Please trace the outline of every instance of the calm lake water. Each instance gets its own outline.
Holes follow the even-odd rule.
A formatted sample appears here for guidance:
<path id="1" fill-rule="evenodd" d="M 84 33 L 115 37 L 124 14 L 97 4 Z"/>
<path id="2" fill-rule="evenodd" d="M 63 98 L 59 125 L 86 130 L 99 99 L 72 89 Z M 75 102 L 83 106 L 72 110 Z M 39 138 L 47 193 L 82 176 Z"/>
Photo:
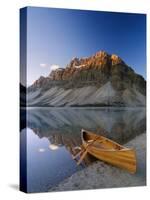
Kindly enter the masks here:
<path id="1" fill-rule="evenodd" d="M 81 145 L 80 132 L 82 128 L 96 132 L 98 134 L 102 134 L 122 144 L 142 133 L 146 131 L 146 113 L 145 108 L 104 108 L 27 108 L 27 120 L 26 127 L 23 118 L 25 110 L 21 110 L 22 119 L 21 128 L 21 137 L 26 136 L 27 144 L 27 174 L 28 192 L 43 192 L 48 191 L 48 189 L 56 185 L 77 171 L 91 164 L 95 160 L 92 156 L 87 156 L 81 166 L 77 166 L 76 161 L 71 158 L 75 151 L 74 147 Z"/>

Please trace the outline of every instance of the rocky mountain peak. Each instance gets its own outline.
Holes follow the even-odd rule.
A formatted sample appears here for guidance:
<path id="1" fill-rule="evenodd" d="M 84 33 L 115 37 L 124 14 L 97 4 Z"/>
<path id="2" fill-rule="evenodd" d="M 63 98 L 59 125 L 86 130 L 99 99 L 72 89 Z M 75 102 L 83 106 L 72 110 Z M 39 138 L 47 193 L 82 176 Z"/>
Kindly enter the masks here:
<path id="1" fill-rule="evenodd" d="M 105 51 L 101 50 L 102 51 L 98 51 L 95 55 L 95 57 L 102 57 L 100 58 L 105 57 L 109 56 L 109 54 Z"/>
<path id="2" fill-rule="evenodd" d="M 65 69 L 63 68 L 59 68 L 55 70 L 54 70 L 50 73 L 48 77 L 51 79 L 49 80 L 62 80 L 62 76 Z"/>
<path id="3" fill-rule="evenodd" d="M 30 87 L 33 88 L 37 87 L 38 88 L 43 86 L 48 83 L 49 79 L 49 77 L 40 76 L 40 78 L 34 82 L 32 86 Z"/>
<path id="4" fill-rule="evenodd" d="M 118 56 L 114 54 L 112 54 L 111 57 L 112 65 L 123 64 L 125 64 L 123 60 Z"/>
<path id="5" fill-rule="evenodd" d="M 37 85 L 42 83 L 42 81 L 46 78 L 44 76 L 40 76 L 38 80 L 37 80 L 32 84 Z"/>
<path id="6" fill-rule="evenodd" d="M 71 62 L 66 66 L 70 68 L 73 67 L 80 65 L 80 59 L 76 57 L 75 57 L 73 58 L 72 58 Z"/>
<path id="7" fill-rule="evenodd" d="M 144 78 L 140 75 L 135 73 L 133 69 L 126 64 L 118 55 L 113 54 L 111 55 L 104 51 L 100 51 L 89 57 L 80 58 L 74 57 L 70 62 L 65 68 L 59 68 L 51 72 L 48 77 L 41 76 L 33 85 L 28 88 L 28 102 L 30 105 L 51 106 L 90 106 L 88 105 L 97 106 L 145 106 L 146 98 L 146 82 Z"/>
<path id="8" fill-rule="evenodd" d="M 74 57 L 66 67 L 60 70 L 58 69 L 51 72 L 49 76 L 51 80 L 67 80 L 75 76 L 82 71 L 96 70 L 101 71 L 101 72 L 110 74 L 111 68 L 112 66 L 120 64 L 126 66 L 125 62 L 118 56 L 114 54 L 110 55 L 106 52 L 104 51 L 100 51 L 89 57 L 84 58 L 80 58 Z"/>
<path id="9" fill-rule="evenodd" d="M 118 92 L 133 87 L 137 89 L 141 94 L 145 95 L 146 90 L 145 88 L 146 82 L 143 77 L 135 73 L 133 69 L 126 64 L 119 56 L 115 54 L 111 54 L 111 55 L 104 51 L 99 51 L 93 55 L 85 58 L 80 58 L 74 57 L 66 67 L 67 68 L 59 68 L 51 72 L 47 78 L 42 76 L 37 80 L 36 80 L 29 90 L 31 89 L 36 90 L 36 88 L 47 88 L 58 85 L 64 88 L 80 88 L 85 86 L 94 85 L 97 87 L 100 87 L 108 82 L 110 82 L 113 88 L 115 88 Z"/>

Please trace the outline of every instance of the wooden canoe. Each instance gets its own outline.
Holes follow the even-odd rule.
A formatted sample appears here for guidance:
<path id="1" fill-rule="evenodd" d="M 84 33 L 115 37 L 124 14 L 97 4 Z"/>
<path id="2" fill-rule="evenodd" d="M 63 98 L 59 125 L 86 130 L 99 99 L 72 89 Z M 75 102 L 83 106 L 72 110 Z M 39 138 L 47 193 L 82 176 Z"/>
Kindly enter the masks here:
<path id="1" fill-rule="evenodd" d="M 81 132 L 81 137 L 83 145 L 87 152 L 98 159 L 111 164 L 118 167 L 122 168 L 129 171 L 131 173 L 135 173 L 136 171 L 136 157 L 134 149 L 127 148 L 107 138 L 103 136 L 97 135 L 96 134 L 86 130 L 82 129 Z"/>

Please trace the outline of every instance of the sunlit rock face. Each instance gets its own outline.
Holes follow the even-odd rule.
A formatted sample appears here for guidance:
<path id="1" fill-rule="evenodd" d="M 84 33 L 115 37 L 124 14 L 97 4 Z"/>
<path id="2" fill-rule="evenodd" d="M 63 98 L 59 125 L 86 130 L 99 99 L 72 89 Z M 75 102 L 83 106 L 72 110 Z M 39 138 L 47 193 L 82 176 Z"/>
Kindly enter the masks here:
<path id="1" fill-rule="evenodd" d="M 104 51 L 100 51 L 89 57 L 81 58 L 74 57 L 70 62 L 65 68 L 59 68 L 51 72 L 47 78 L 42 76 L 31 85 L 28 89 L 27 102 L 28 100 L 28 106 L 145 106 L 146 92 L 146 82 L 144 78 L 140 75 L 136 74 L 133 69 L 126 64 L 118 55 L 113 54 L 111 55 Z"/>

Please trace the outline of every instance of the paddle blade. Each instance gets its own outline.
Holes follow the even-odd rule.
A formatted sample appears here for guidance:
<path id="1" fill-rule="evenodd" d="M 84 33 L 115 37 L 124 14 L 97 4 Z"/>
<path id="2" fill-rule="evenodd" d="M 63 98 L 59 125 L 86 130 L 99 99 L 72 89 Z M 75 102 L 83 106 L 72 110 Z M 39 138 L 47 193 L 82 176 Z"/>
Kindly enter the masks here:
<path id="1" fill-rule="evenodd" d="M 89 151 L 85 150 L 77 163 L 78 166 L 82 161 L 88 152 Z"/>

